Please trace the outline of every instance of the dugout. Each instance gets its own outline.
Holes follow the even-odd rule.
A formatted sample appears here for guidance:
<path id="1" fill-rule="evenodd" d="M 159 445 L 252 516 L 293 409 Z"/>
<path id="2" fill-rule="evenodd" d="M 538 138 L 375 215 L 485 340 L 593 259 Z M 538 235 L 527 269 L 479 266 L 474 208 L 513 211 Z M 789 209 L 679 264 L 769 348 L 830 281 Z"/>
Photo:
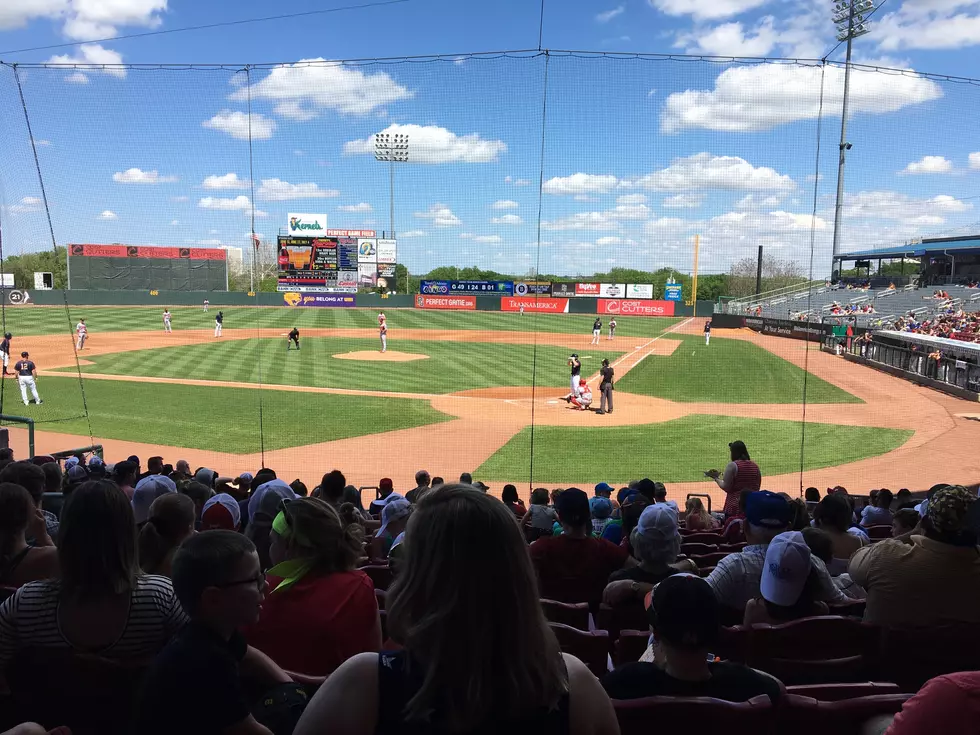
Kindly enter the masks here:
<path id="1" fill-rule="evenodd" d="M 118 245 L 68 244 L 67 273 L 69 290 L 140 291 L 228 291 L 227 251 L 217 248 L 179 248 Z"/>

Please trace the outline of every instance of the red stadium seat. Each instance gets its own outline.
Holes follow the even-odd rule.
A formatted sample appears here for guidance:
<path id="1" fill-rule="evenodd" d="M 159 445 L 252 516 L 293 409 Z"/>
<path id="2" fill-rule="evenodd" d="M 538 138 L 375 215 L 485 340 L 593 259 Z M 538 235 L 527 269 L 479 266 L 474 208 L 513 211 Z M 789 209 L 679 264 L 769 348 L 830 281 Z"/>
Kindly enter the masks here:
<path id="1" fill-rule="evenodd" d="M 861 735 L 865 724 L 870 720 L 881 715 L 895 714 L 900 711 L 904 703 L 912 694 L 885 694 L 832 701 L 820 701 L 813 698 L 791 694 L 786 694 L 784 702 L 780 708 L 780 731 L 800 735 Z"/>
<path id="2" fill-rule="evenodd" d="M 711 572 L 715 569 L 715 566 L 707 566 L 703 567 L 699 566 L 698 569 L 699 576 L 703 578 L 709 576 Z"/>
<path id="3" fill-rule="evenodd" d="M 787 686 L 787 693 L 810 698 L 826 702 L 831 702 L 868 696 L 900 694 L 901 690 L 897 684 L 888 682 L 862 682 L 858 683 L 841 683 Z"/>
<path id="4" fill-rule="evenodd" d="M 715 566 L 724 558 L 729 555 L 730 552 L 720 551 L 711 553 L 691 556 L 690 557 L 699 567 L 704 566 Z"/>
<path id="5" fill-rule="evenodd" d="M 649 631 L 644 631 L 623 629 L 619 632 L 619 636 L 614 644 L 613 662 L 615 667 L 626 663 L 638 661 L 649 645 Z"/>
<path id="6" fill-rule="evenodd" d="M 737 552 L 742 550 L 747 546 L 747 542 L 741 541 L 743 542 L 729 543 L 724 543 L 719 546 L 718 551 L 729 552 Z"/>
<path id="7" fill-rule="evenodd" d="M 701 543 L 717 545 L 725 542 L 724 538 L 720 533 L 698 532 L 690 532 L 682 535 L 682 543 Z"/>
<path id="8" fill-rule="evenodd" d="M 713 553 L 719 551 L 719 547 L 715 544 L 693 543 L 682 542 L 680 549 L 681 553 L 689 556 L 694 555 Z"/>
<path id="9" fill-rule="evenodd" d="M 887 539 L 892 537 L 892 525 L 873 525 L 864 529 L 871 540 L 880 540 Z"/>
<path id="10" fill-rule="evenodd" d="M 842 616 L 863 618 L 866 607 L 866 600 L 851 600 L 846 602 L 834 604 L 828 604 L 829 610 L 829 614 L 837 616 Z"/>
<path id="11" fill-rule="evenodd" d="M 614 641 L 620 635 L 620 631 L 628 629 L 635 630 L 647 630 L 649 626 L 647 614 L 639 601 L 634 603 L 613 607 L 604 604 L 600 605 L 596 615 L 596 628 L 608 631 L 610 640 Z"/>
<path id="12" fill-rule="evenodd" d="M 588 603 L 565 603 L 541 598 L 540 603 L 545 616 L 548 621 L 567 625 L 583 631 L 587 631 L 593 628 Z"/>
<path id="13" fill-rule="evenodd" d="M 365 572 L 371 579 L 376 589 L 387 590 L 393 580 L 393 576 L 389 565 L 373 564 L 359 568 L 359 571 Z"/>
<path id="14" fill-rule="evenodd" d="M 980 626 L 970 623 L 905 630 L 882 630 L 878 660 L 877 679 L 897 682 L 904 691 L 917 691 L 926 681 L 937 676 L 962 671 L 976 671 L 980 665 Z"/>
<path id="15" fill-rule="evenodd" d="M 561 650 L 578 658 L 598 677 L 603 676 L 609 669 L 609 641 L 608 634 L 605 630 L 582 631 L 570 626 L 557 623 L 548 623 L 558 640 Z"/>
<path id="16" fill-rule="evenodd" d="M 673 732 L 685 735 L 763 735 L 775 732 L 776 711 L 767 696 L 760 696 L 741 703 L 735 703 L 709 698 L 653 697 L 631 700 L 614 700 L 613 704 L 622 735 L 649 735 L 656 732 Z"/>

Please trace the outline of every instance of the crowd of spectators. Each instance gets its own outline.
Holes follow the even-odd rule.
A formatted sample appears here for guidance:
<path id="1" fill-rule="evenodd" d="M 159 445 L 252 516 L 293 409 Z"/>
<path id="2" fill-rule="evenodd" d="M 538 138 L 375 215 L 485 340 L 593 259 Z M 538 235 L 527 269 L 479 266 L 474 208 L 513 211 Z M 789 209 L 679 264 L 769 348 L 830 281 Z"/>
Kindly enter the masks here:
<path id="1" fill-rule="evenodd" d="M 969 312 L 951 306 L 939 311 L 936 315 L 921 321 L 913 314 L 897 319 L 893 328 L 897 331 L 920 334 L 958 340 L 968 342 L 980 342 L 980 312 Z"/>
<path id="2" fill-rule="evenodd" d="M 732 442 L 730 467 L 708 473 L 729 493 L 723 511 L 712 513 L 693 495 L 680 510 L 663 484 L 646 478 L 621 487 L 534 489 L 526 507 L 512 484 L 502 487 L 500 501 L 466 473 L 453 485 L 422 470 L 404 495 L 385 477 L 367 505 L 338 469 L 328 472 L 314 489 L 282 480 L 268 467 L 234 478 L 153 457 L 144 473 L 138 456 L 108 466 L 99 458 L 69 457 L 66 473 L 50 456 L 17 463 L 7 451 L 0 459 L 0 581 L 9 595 L 0 607 L 0 687 L 6 690 L 27 652 L 96 653 L 101 659 L 142 667 L 132 712 L 134 730 L 144 735 L 179 732 L 242 735 L 330 732 L 619 732 L 612 701 L 657 696 L 721 698 L 740 703 L 763 694 L 776 704 L 785 694 L 784 684 L 769 674 L 714 656 L 725 624 L 774 625 L 833 612 L 833 607 L 861 601 L 866 622 L 887 628 L 980 623 L 980 506 L 975 489 L 939 484 L 919 503 L 906 491 L 875 490 L 864 508 L 840 486 L 822 495 L 811 487 L 803 499 L 760 489 L 761 475 L 742 442 Z M 561 651 L 539 600 L 639 611 L 650 625 L 650 643 L 639 660 L 623 663 L 600 679 L 581 660 Z M 683 539 L 694 532 L 733 544 L 704 562 Z M 383 568 L 394 580 L 386 593 L 378 591 L 372 573 Z M 909 723 L 923 703 L 910 699 Z M 949 691 L 937 683 L 923 697 Z"/>

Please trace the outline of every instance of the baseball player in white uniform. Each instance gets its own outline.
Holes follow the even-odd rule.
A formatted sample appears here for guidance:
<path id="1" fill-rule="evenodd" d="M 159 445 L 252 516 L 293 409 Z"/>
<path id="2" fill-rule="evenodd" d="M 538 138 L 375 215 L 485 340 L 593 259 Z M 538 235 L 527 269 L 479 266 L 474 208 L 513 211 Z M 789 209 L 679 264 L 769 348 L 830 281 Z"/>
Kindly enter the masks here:
<path id="1" fill-rule="evenodd" d="M 387 332 L 388 330 L 386 322 L 386 316 L 383 311 L 378 314 L 379 333 L 381 345 L 381 352 L 385 354 L 387 347 Z"/>
<path id="2" fill-rule="evenodd" d="M 609 334 L 608 339 L 613 340 L 615 335 L 615 331 L 617 326 L 617 321 L 613 317 L 608 324 Z"/>
<path id="3" fill-rule="evenodd" d="M 81 319 L 76 326 L 76 334 L 77 338 L 76 345 L 76 350 L 83 350 L 85 341 L 87 338 L 87 328 L 85 324 L 85 320 Z"/>
<path id="4" fill-rule="evenodd" d="M 206 314 L 207 313 L 209 309 L 209 301 L 208 299 L 204 299 L 203 304 L 203 310 Z"/>
<path id="5" fill-rule="evenodd" d="M 29 353 L 25 351 L 20 354 L 22 359 L 15 364 L 14 369 L 18 376 L 18 380 L 23 401 L 25 406 L 29 405 L 28 394 L 29 389 L 36 404 L 40 405 L 43 403 L 39 396 L 36 385 L 36 366 L 29 358 Z"/>
<path id="6" fill-rule="evenodd" d="M 519 311 L 521 316 L 523 316 L 525 311 L 525 307 L 522 301 L 519 305 Z"/>
<path id="7" fill-rule="evenodd" d="M 171 320 L 171 314 L 167 308 L 163 313 L 163 321 L 164 329 L 165 333 L 172 333 Z"/>

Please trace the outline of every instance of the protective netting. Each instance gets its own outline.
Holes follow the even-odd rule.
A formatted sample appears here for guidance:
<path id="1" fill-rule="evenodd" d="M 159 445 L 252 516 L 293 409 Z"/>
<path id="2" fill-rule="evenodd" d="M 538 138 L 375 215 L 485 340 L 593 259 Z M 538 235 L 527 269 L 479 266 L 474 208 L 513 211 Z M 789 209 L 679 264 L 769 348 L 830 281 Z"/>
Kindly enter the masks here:
<path id="1" fill-rule="evenodd" d="M 265 464 L 310 482 L 336 464 L 363 485 L 391 475 L 404 488 L 420 467 L 451 480 L 465 470 L 490 484 L 565 485 L 655 477 L 683 491 L 715 492 L 702 471 L 728 462 L 727 441 L 745 440 L 771 488 L 795 492 L 808 485 L 924 486 L 938 464 L 959 473 L 944 432 L 953 428 L 941 400 L 915 395 L 905 383 L 821 350 L 822 343 L 714 329 L 709 345 L 702 329 L 714 303 L 753 295 L 761 246 L 764 289 L 830 278 L 844 67 L 832 63 L 715 61 L 657 57 L 538 52 L 445 58 L 226 67 L 116 67 L 0 66 L 2 263 L 29 304 L 3 301 L 3 328 L 14 333 L 11 365 L 23 349 L 36 356 L 43 406 L 22 408 L 16 381 L 0 382 L 3 413 L 29 415 L 41 424 L 38 451 L 65 448 L 72 434 L 138 453 L 187 454 L 228 474 Z M 840 251 L 848 253 L 933 237 L 974 235 L 978 227 L 967 146 L 979 99 L 973 82 L 857 65 L 852 70 Z M 397 241 L 396 260 L 358 271 L 357 308 L 293 306 L 274 292 L 290 215 Z M 598 415 L 569 408 L 569 355 L 575 352 L 598 405 L 601 359 L 616 368 L 615 411 Z M 447 301 L 419 299 L 420 280 L 532 283 L 525 299 L 483 290 Z M 810 290 L 766 305 L 768 318 L 798 319 L 824 312 L 826 296 Z M 224 247 L 229 293 L 215 274 L 204 276 L 190 253 Z M 377 134 L 407 137 L 407 161 L 378 161 Z M 35 291 L 33 272 L 54 271 L 56 291 Z M 171 248 L 172 263 L 142 259 L 153 246 Z M 386 311 L 388 352 L 380 353 L 378 311 Z M 286 352 L 286 333 L 298 327 L 303 350 Z M 78 350 L 75 325 L 85 318 L 89 340 Z M 70 251 L 72 246 L 125 246 L 123 250 Z M 598 293 L 577 293 L 574 284 L 595 284 Z M 163 309 L 171 311 L 173 332 L 164 332 Z M 216 311 L 223 311 L 223 334 L 215 337 Z M 598 344 L 591 343 L 595 319 L 602 321 Z M 749 299 L 729 312 L 757 308 Z M 679 285 L 681 301 L 665 300 Z"/>

